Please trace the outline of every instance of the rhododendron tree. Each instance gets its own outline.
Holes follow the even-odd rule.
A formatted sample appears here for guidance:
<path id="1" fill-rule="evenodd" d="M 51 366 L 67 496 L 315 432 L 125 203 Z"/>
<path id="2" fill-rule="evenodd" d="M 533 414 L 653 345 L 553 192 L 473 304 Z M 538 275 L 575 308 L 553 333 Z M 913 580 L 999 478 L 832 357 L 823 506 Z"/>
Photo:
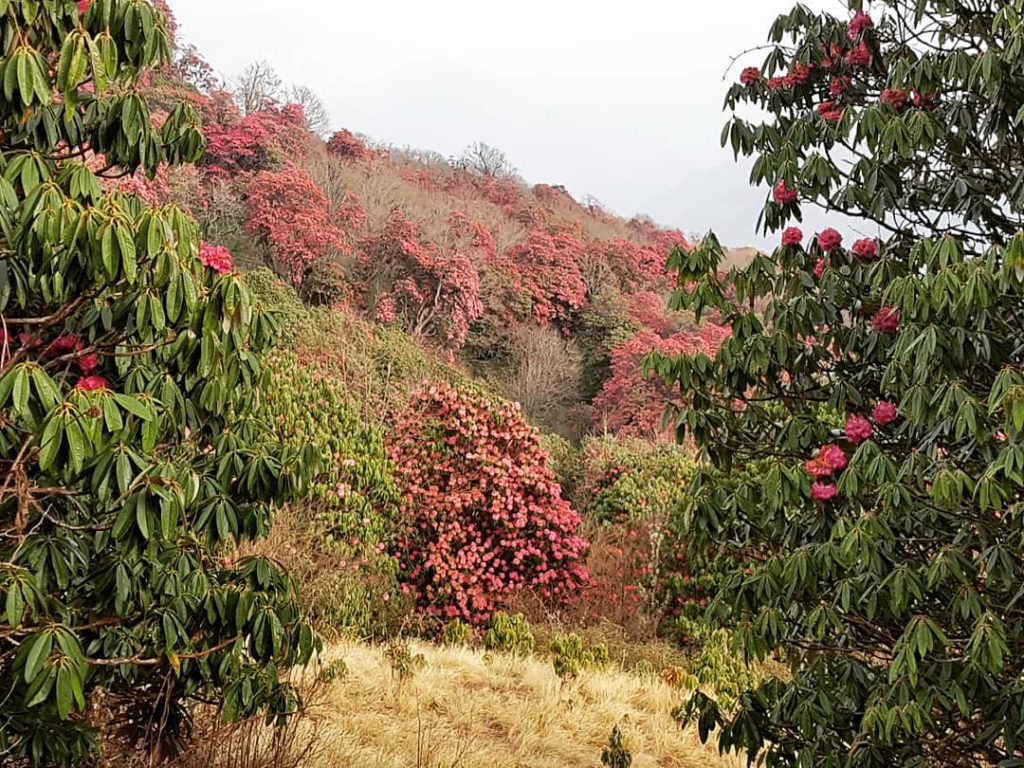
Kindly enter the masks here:
<path id="1" fill-rule="evenodd" d="M 691 356 L 660 360 L 656 367 L 689 398 L 676 419 L 680 437 L 692 438 L 713 462 L 690 483 L 685 511 L 692 540 L 759 555 L 745 568 L 734 568 L 713 602 L 713 615 L 727 617 L 741 650 L 756 659 L 772 653 L 790 665 L 788 675 L 764 680 L 740 696 L 736 711 L 725 711 L 705 694 L 695 694 L 687 708 L 705 735 L 720 727 L 719 744 L 765 766 L 1013 766 L 1024 762 L 1024 607 L 1020 601 L 1024 548 L 1024 376 L 1024 157 L 1020 142 L 1024 102 L 1024 2 L 922 0 L 880 4 L 869 19 L 867 3 L 854 2 L 846 19 L 798 8 L 774 23 L 762 80 L 734 85 L 727 102 L 736 111 L 723 136 L 739 155 L 755 156 L 753 180 L 773 189 L 762 215 L 768 230 L 782 229 L 812 204 L 861 219 L 842 239 L 870 229 L 879 236 L 847 248 L 833 234 L 803 248 L 784 247 L 720 278 L 721 250 L 714 238 L 672 259 L 687 287 L 679 301 L 699 314 L 715 308 L 734 331 L 714 359 Z M 816 107 L 830 98 L 844 113 L 838 122 L 823 120 Z"/>
<path id="2" fill-rule="evenodd" d="M 673 433 L 664 426 L 666 399 L 671 393 L 660 380 L 647 374 L 644 364 L 645 358 L 652 353 L 671 355 L 701 352 L 712 357 L 724 338 L 730 333 L 728 329 L 709 323 L 696 332 L 681 331 L 664 338 L 651 329 L 644 329 L 613 349 L 611 355 L 611 375 L 593 401 L 593 420 L 597 428 L 624 437 L 640 437 L 648 439 L 664 439 Z"/>
<path id="3" fill-rule="evenodd" d="M 156 127 L 137 89 L 141 73 L 169 64 L 171 44 L 167 22 L 153 4 L 133 0 L 0 3 L 3 28 L 11 33 L 0 62 L 8 77 L 0 112 L 0 224 L 4 243 L 0 261 L 0 600 L 0 760 L 6 765 L 91 765 L 97 692 L 128 738 L 151 751 L 154 764 L 171 758 L 187 727 L 185 704 L 191 698 L 220 702 L 224 719 L 293 712 L 298 704 L 284 671 L 309 660 L 318 643 L 300 611 L 292 581 L 266 558 L 247 558 L 227 566 L 222 551 L 268 531 L 274 507 L 307 484 L 316 467 L 279 444 L 250 414 L 261 373 L 258 357 L 273 335 L 275 324 L 253 306 L 227 251 L 201 244 L 195 222 L 177 207 L 148 204 L 132 194 L 103 188 L 100 174 L 155 174 L 161 164 L 195 163 L 204 145 L 195 110 L 179 105 Z M 93 170 L 80 159 L 91 149 L 104 157 L 104 169 Z"/>
<path id="4" fill-rule="evenodd" d="M 423 611 L 442 620 L 460 618 L 474 624 L 483 623 L 517 592 L 526 589 L 552 604 L 571 598 L 588 577 L 582 563 L 587 545 L 577 532 L 581 519 L 561 495 L 535 428 L 528 426 L 517 407 L 461 392 L 445 384 L 432 384 L 413 394 L 409 405 L 389 439 L 389 451 L 404 498 L 397 549 L 401 577 Z"/>
<path id="5" fill-rule="evenodd" d="M 239 116 L 235 107 L 228 102 L 229 114 L 221 116 L 221 121 L 209 123 L 204 126 L 207 147 L 201 163 L 206 173 L 229 179 L 239 173 L 254 173 L 278 168 L 293 160 L 312 136 L 307 127 L 302 107 L 293 103 L 280 107 L 270 105 L 244 116 Z"/>
<path id="6" fill-rule="evenodd" d="M 335 254 L 351 252 L 351 247 L 345 232 L 336 225 L 329 199 L 308 174 L 292 166 L 279 171 L 262 171 L 253 178 L 246 191 L 247 227 L 268 249 L 268 265 L 280 275 L 289 279 L 296 285 L 301 285 L 306 273 L 314 263 Z"/>
<path id="7" fill-rule="evenodd" d="M 422 241 L 415 222 L 396 212 L 382 231 L 362 243 L 360 257 L 375 293 L 374 312 L 388 322 L 401 315 L 409 332 L 415 335 L 432 337 L 450 350 L 459 349 L 465 343 L 470 325 L 484 312 L 480 297 L 480 278 L 468 252 L 479 243 L 477 230 L 458 217 L 451 218 L 449 223 L 455 239 L 447 244 L 447 248 Z M 472 234 L 467 237 L 466 225 Z"/>
<path id="8" fill-rule="evenodd" d="M 570 234 L 563 232 L 551 233 L 539 229 L 531 232 L 526 242 L 515 246 L 509 254 L 511 261 L 519 267 L 524 285 L 533 297 L 532 314 L 541 325 L 554 322 L 564 326 L 569 320 L 572 313 L 586 305 L 586 289 L 581 272 L 581 263 L 584 257 L 583 245 Z"/>

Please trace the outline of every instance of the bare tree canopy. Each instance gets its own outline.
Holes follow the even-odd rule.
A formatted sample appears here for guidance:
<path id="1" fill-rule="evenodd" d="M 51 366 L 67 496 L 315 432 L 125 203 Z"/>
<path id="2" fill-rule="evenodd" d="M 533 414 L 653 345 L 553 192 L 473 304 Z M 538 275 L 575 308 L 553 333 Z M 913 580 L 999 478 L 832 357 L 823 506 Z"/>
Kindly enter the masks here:
<path id="1" fill-rule="evenodd" d="M 281 101 L 285 93 L 281 78 L 265 59 L 251 64 L 244 71 L 239 78 L 234 91 L 235 98 L 245 116 L 264 108 L 269 104 Z"/>
<path id="2" fill-rule="evenodd" d="M 484 175 L 499 178 L 510 178 L 515 177 L 519 174 L 502 151 L 492 146 L 482 142 L 475 142 L 466 148 L 455 164 L 458 167 Z"/>
<path id="3" fill-rule="evenodd" d="M 325 105 L 318 95 L 309 86 L 297 85 L 291 87 L 288 93 L 288 102 L 302 105 L 308 129 L 324 139 L 331 133 L 331 117 Z"/>

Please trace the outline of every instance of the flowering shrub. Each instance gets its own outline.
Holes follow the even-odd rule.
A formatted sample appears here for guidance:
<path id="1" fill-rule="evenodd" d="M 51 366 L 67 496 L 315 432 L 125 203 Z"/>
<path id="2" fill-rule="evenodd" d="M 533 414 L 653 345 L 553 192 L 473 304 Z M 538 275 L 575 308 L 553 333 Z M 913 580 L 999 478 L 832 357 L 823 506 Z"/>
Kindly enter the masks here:
<path id="1" fill-rule="evenodd" d="M 365 161 L 373 158 L 377 155 L 366 146 L 365 142 L 348 130 L 342 129 L 332 135 L 327 144 L 327 152 L 333 156 L 348 160 L 359 161 Z"/>
<path id="2" fill-rule="evenodd" d="M 384 229 L 364 242 L 361 248 L 361 260 L 368 274 L 368 281 L 376 287 L 375 314 L 385 319 L 401 316 L 407 329 L 414 335 L 432 337 L 450 350 L 458 349 L 465 343 L 471 323 L 484 313 L 480 298 L 480 278 L 472 260 L 458 248 L 465 246 L 467 251 L 480 242 L 480 234 L 473 228 L 468 242 L 464 241 L 453 244 L 454 252 L 446 252 L 436 245 L 422 242 L 414 222 L 401 213 L 395 213 Z M 465 235 L 458 220 L 452 220 L 455 233 Z"/>
<path id="3" fill-rule="evenodd" d="M 274 170 L 294 159 L 310 136 L 301 105 L 290 104 L 283 107 L 268 106 L 243 117 L 234 116 L 226 122 L 211 122 L 204 126 L 207 147 L 201 163 L 207 174 L 230 179 L 240 173 L 256 173 L 266 170 Z"/>
<path id="4" fill-rule="evenodd" d="M 722 341 L 730 334 L 727 328 L 708 323 L 695 332 L 682 331 L 663 339 L 653 331 L 644 329 L 611 351 L 611 375 L 594 401 L 593 421 L 597 427 L 620 436 L 662 439 L 672 434 L 664 425 L 665 405 L 672 393 L 661 381 L 646 374 L 644 370 L 644 359 L 652 352 L 668 355 L 699 352 L 713 357 Z"/>
<path id="5" fill-rule="evenodd" d="M 580 269 L 584 255 L 583 246 L 572 235 L 562 232 L 552 234 L 535 228 L 529 235 L 527 242 L 514 247 L 509 255 L 512 262 L 519 268 L 524 285 L 533 299 L 532 314 L 540 324 L 555 322 L 564 326 L 569 320 L 572 313 L 586 305 L 586 289 Z"/>
<path id="6" fill-rule="evenodd" d="M 395 552 L 400 564 L 401 578 L 423 611 L 443 619 L 460 618 L 475 624 L 482 623 L 516 591 L 530 588 L 545 600 L 558 601 L 570 598 L 588 576 L 581 563 L 587 544 L 577 533 L 580 519 L 560 493 L 535 430 L 527 425 L 516 407 L 463 393 L 445 384 L 434 384 L 414 394 L 408 408 L 389 438 L 389 451 L 403 496 L 402 526 Z"/>
<path id="7" fill-rule="evenodd" d="M 269 252 L 269 265 L 279 274 L 300 286 L 311 265 L 335 252 L 346 252 L 351 248 L 345 233 L 335 225 L 329 199 L 307 174 L 295 168 L 287 168 L 280 171 L 263 171 L 257 174 L 248 185 L 246 196 L 248 216 L 247 229 L 266 246 Z"/>

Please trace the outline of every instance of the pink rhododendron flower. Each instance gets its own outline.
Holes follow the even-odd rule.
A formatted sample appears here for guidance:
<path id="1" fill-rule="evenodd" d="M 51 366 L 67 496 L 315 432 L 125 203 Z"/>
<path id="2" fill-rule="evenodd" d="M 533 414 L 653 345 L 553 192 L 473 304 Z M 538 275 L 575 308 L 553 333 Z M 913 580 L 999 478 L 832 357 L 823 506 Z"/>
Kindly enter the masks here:
<path id="1" fill-rule="evenodd" d="M 880 332 L 887 333 L 894 333 L 898 331 L 900 322 L 900 313 L 891 306 L 883 306 L 873 317 L 871 323 L 874 329 Z"/>
<path id="2" fill-rule="evenodd" d="M 785 205 L 795 203 L 798 199 L 798 190 L 795 188 L 789 188 L 786 184 L 785 180 L 780 180 L 776 185 L 774 189 L 774 198 L 777 203 Z"/>
<path id="3" fill-rule="evenodd" d="M 797 227 L 789 227 L 783 232 L 782 239 L 782 244 L 785 246 L 800 246 L 802 243 L 804 235 L 801 229 Z"/>
<path id="4" fill-rule="evenodd" d="M 852 80 L 848 77 L 833 77 L 830 82 L 829 90 L 831 97 L 840 97 L 852 84 Z"/>
<path id="5" fill-rule="evenodd" d="M 836 230 L 832 228 L 827 228 L 818 235 L 818 244 L 821 249 L 827 253 L 841 246 L 843 238 L 841 234 Z"/>
<path id="6" fill-rule="evenodd" d="M 872 414 L 872 419 L 876 424 L 885 425 L 894 422 L 898 417 L 898 413 L 896 405 L 888 401 L 881 401 L 876 404 Z"/>
<path id="7" fill-rule="evenodd" d="M 220 274 L 224 274 L 232 270 L 234 266 L 232 256 L 226 247 L 222 246 L 212 246 L 202 242 L 200 249 L 199 258 L 202 264 Z"/>
<path id="8" fill-rule="evenodd" d="M 75 389 L 86 391 L 93 391 L 109 389 L 108 381 L 103 376 L 84 376 L 77 381 Z"/>
<path id="9" fill-rule="evenodd" d="M 833 474 L 834 470 L 823 458 L 820 453 L 819 455 L 809 460 L 805 464 L 805 470 L 812 476 L 819 479 L 829 477 Z"/>
<path id="10" fill-rule="evenodd" d="M 870 439 L 873 434 L 873 428 L 870 422 L 862 416 L 858 414 L 850 414 L 846 422 L 845 429 L 845 433 L 846 437 L 851 443 L 858 444 Z"/>
<path id="11" fill-rule="evenodd" d="M 78 0 L 78 9 L 79 15 L 84 15 L 86 11 L 87 11 L 91 4 L 92 0 Z"/>
<path id="12" fill-rule="evenodd" d="M 841 121 L 844 112 L 842 108 L 833 101 L 829 100 L 821 103 L 818 107 L 818 111 L 822 118 L 827 122 L 837 122 Z"/>
<path id="13" fill-rule="evenodd" d="M 76 362 L 80 371 L 84 374 L 89 374 L 99 366 L 99 361 L 97 355 L 93 354 L 87 354 L 77 358 Z"/>
<path id="14" fill-rule="evenodd" d="M 812 499 L 819 501 L 827 501 L 833 499 L 837 493 L 836 485 L 817 482 L 812 485 Z"/>
<path id="15" fill-rule="evenodd" d="M 840 471 L 846 468 L 848 461 L 845 452 L 838 445 L 830 444 L 823 447 L 819 453 L 819 459 L 834 471 Z"/>
<path id="16" fill-rule="evenodd" d="M 767 81 L 766 85 L 767 89 L 772 90 L 777 90 L 782 87 L 786 85 L 786 78 L 782 77 L 772 77 Z"/>
<path id="17" fill-rule="evenodd" d="M 912 94 L 912 102 L 915 107 L 921 109 L 927 109 L 933 105 L 935 96 L 931 93 L 921 93 L 918 89 L 913 89 Z"/>
<path id="18" fill-rule="evenodd" d="M 742 85 L 747 86 L 760 81 L 762 76 L 761 70 L 756 67 L 748 67 L 743 69 L 740 76 L 740 81 Z"/>
<path id="19" fill-rule="evenodd" d="M 852 67 L 867 67 L 871 64 L 872 56 L 871 51 L 863 40 L 858 47 L 848 53 L 845 59 L 846 63 Z"/>
<path id="20" fill-rule="evenodd" d="M 881 101 L 890 104 L 895 110 L 899 111 L 904 108 L 908 100 L 908 96 L 907 92 L 901 89 L 894 89 L 886 88 L 881 94 Z"/>
<path id="21" fill-rule="evenodd" d="M 820 258 L 816 263 L 814 268 L 814 272 L 815 276 L 819 279 L 821 278 L 828 263 L 826 259 Z"/>
<path id="22" fill-rule="evenodd" d="M 874 21 L 869 15 L 859 10 L 848 24 L 848 35 L 851 40 L 856 40 L 864 30 L 871 29 L 874 27 Z"/>
<path id="23" fill-rule="evenodd" d="M 878 254 L 878 248 L 874 239 L 866 238 L 855 242 L 852 248 L 852 252 L 861 259 L 870 260 L 877 258 Z"/>

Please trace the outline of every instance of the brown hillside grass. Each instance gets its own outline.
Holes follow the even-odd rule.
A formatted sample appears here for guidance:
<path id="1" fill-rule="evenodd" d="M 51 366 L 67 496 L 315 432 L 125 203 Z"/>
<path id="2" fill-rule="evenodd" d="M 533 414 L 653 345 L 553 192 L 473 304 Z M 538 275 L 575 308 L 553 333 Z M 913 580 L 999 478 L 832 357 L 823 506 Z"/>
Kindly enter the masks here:
<path id="1" fill-rule="evenodd" d="M 537 658 L 519 659 L 462 648 L 441 648 L 414 642 L 411 652 L 425 656 L 425 666 L 405 681 L 396 680 L 381 648 L 360 644 L 337 644 L 326 655 L 328 659 L 343 658 L 349 673 L 322 693 L 316 715 L 317 729 L 322 739 L 317 757 L 306 764 L 311 768 L 420 768 L 568 768 L 577 766 L 600 767 L 600 756 L 614 726 L 622 728 L 635 768 L 732 768 L 742 764 L 737 759 L 720 757 L 712 746 L 701 745 L 693 730 L 681 730 L 669 715 L 686 694 L 656 678 L 629 674 L 616 667 L 588 673 L 575 682 L 563 684 L 554 674 L 551 662 Z"/>

